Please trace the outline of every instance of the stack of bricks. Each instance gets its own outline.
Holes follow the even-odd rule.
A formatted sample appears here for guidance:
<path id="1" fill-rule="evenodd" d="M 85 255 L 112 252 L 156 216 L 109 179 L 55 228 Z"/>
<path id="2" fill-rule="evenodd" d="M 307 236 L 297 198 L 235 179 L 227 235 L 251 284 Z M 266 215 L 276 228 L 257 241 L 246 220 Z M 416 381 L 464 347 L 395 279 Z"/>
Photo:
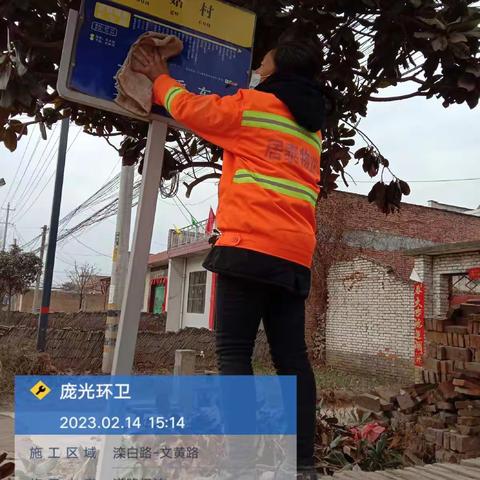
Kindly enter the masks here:
<path id="1" fill-rule="evenodd" d="M 424 383 L 438 383 L 452 380 L 460 393 L 480 395 L 480 305 L 470 304 L 463 304 L 460 309 L 456 309 L 446 318 L 440 318 L 426 319 L 425 325 L 426 329 L 426 352 L 424 361 L 423 378 Z"/>
<path id="2" fill-rule="evenodd" d="M 450 382 L 446 382 L 437 389 L 431 391 L 425 410 L 432 414 L 425 417 L 420 417 L 418 423 L 426 427 L 423 433 L 425 440 L 435 448 L 436 460 L 440 462 L 456 463 L 465 459 L 480 457 L 480 397 L 467 396 L 458 392 L 456 387 Z"/>
<path id="3" fill-rule="evenodd" d="M 379 388 L 368 394 L 359 395 L 356 400 L 356 405 L 363 411 L 373 414 L 381 423 L 391 427 L 393 431 L 410 432 L 406 436 L 409 440 L 408 450 L 412 452 L 414 456 L 422 457 L 422 452 L 430 452 L 437 462 L 452 463 L 458 463 L 463 460 L 480 457 L 480 396 L 476 397 L 460 393 L 452 380 L 438 384 L 420 384 L 402 389 L 400 392 L 386 388 Z"/>

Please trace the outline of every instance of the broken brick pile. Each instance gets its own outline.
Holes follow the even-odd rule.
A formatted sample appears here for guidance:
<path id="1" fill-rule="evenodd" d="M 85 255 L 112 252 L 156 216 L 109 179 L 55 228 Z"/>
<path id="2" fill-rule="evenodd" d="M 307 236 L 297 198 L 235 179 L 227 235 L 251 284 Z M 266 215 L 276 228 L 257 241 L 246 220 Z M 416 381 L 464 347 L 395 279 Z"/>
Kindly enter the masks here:
<path id="1" fill-rule="evenodd" d="M 480 304 L 471 302 L 452 309 L 445 318 L 426 319 L 426 350 L 422 375 L 423 383 L 402 390 L 399 394 L 386 389 L 381 389 L 357 398 L 357 405 L 383 419 L 393 430 L 407 432 L 411 443 L 405 447 L 423 460 L 427 458 L 441 462 L 456 463 L 464 459 L 480 457 Z"/>
<path id="2" fill-rule="evenodd" d="M 409 450 L 423 462 L 434 461 L 452 463 L 457 463 L 461 460 L 480 457 L 480 396 L 469 395 L 459 392 L 460 388 L 455 386 L 451 380 L 440 384 L 420 384 L 405 388 L 396 393 L 391 389 L 386 388 L 378 389 L 371 394 L 360 395 L 356 400 L 357 406 L 361 409 L 372 413 L 382 423 L 394 431 L 400 432 L 408 439 L 405 448 Z"/>

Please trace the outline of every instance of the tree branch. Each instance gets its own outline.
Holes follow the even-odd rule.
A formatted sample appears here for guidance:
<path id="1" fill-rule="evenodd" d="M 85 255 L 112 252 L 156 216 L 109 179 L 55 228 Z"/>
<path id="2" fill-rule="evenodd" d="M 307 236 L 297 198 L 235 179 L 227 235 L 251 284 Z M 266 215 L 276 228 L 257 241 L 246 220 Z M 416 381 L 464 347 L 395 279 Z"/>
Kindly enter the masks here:
<path id="1" fill-rule="evenodd" d="M 397 101 L 428 95 L 424 92 L 420 92 L 419 91 L 409 94 L 391 97 L 374 97 L 370 96 L 368 101 L 380 102 L 384 102 Z"/>
<path id="2" fill-rule="evenodd" d="M 187 188 L 186 197 L 190 198 L 191 193 L 194 188 L 201 183 L 209 179 L 220 178 L 221 176 L 220 174 L 216 172 L 217 173 L 211 173 L 201 177 L 193 181 L 192 183 L 188 184 L 185 181 L 184 184 Z"/>
<path id="3" fill-rule="evenodd" d="M 119 153 L 120 151 L 120 149 L 118 148 L 110 142 L 108 137 L 105 136 L 103 137 L 108 144 Z"/>
<path id="4" fill-rule="evenodd" d="M 213 163 L 211 162 L 194 162 L 192 163 L 187 165 L 183 165 L 177 169 L 181 172 L 182 172 L 187 169 L 192 167 L 201 168 L 210 168 L 222 170 L 222 165 Z"/>
<path id="5" fill-rule="evenodd" d="M 411 75 L 413 76 L 402 77 L 396 80 L 400 83 L 403 82 L 407 82 L 412 81 L 422 85 L 425 83 L 416 76 L 417 75 Z"/>
<path id="6" fill-rule="evenodd" d="M 84 130 L 84 133 L 86 133 L 89 135 L 98 137 L 107 138 L 118 136 L 121 136 L 125 135 L 124 133 L 120 132 L 113 133 L 99 134 L 95 132 L 91 131 Z"/>

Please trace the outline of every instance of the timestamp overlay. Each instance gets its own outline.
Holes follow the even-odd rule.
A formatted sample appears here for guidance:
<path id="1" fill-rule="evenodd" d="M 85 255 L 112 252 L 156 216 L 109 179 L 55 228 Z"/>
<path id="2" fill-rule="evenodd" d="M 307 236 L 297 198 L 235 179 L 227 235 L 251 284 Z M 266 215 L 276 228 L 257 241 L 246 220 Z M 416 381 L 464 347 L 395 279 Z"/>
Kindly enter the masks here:
<path id="1" fill-rule="evenodd" d="M 258 478 L 288 480 L 296 478 L 296 378 L 287 376 L 208 376 L 44 376 L 17 376 L 15 388 L 15 477 L 24 480 L 106 480 L 249 479 Z"/>

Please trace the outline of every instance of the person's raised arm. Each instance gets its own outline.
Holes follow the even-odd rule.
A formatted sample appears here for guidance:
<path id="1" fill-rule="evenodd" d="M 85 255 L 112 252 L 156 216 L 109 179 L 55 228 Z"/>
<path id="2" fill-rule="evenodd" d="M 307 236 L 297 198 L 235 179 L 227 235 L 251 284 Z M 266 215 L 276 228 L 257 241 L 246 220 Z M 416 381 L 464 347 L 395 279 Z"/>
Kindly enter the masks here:
<path id="1" fill-rule="evenodd" d="M 232 140 L 236 138 L 242 120 L 243 96 L 241 91 L 234 95 L 223 97 L 216 95 L 197 95 L 190 92 L 170 76 L 167 61 L 156 51 L 148 51 L 140 48 L 134 53 L 135 70 L 148 76 L 153 81 L 153 90 L 154 102 L 164 106 L 173 118 L 190 130 L 209 141 L 223 148 L 231 149 L 235 146 Z"/>
<path id="2" fill-rule="evenodd" d="M 231 96 L 221 97 L 217 95 L 197 95 L 190 92 L 169 76 L 163 75 L 156 79 L 153 90 L 155 103 L 163 105 L 173 118 L 195 133 L 209 141 L 223 148 L 231 147 L 231 140 L 235 138 L 241 125 L 243 100 L 241 92 Z"/>

